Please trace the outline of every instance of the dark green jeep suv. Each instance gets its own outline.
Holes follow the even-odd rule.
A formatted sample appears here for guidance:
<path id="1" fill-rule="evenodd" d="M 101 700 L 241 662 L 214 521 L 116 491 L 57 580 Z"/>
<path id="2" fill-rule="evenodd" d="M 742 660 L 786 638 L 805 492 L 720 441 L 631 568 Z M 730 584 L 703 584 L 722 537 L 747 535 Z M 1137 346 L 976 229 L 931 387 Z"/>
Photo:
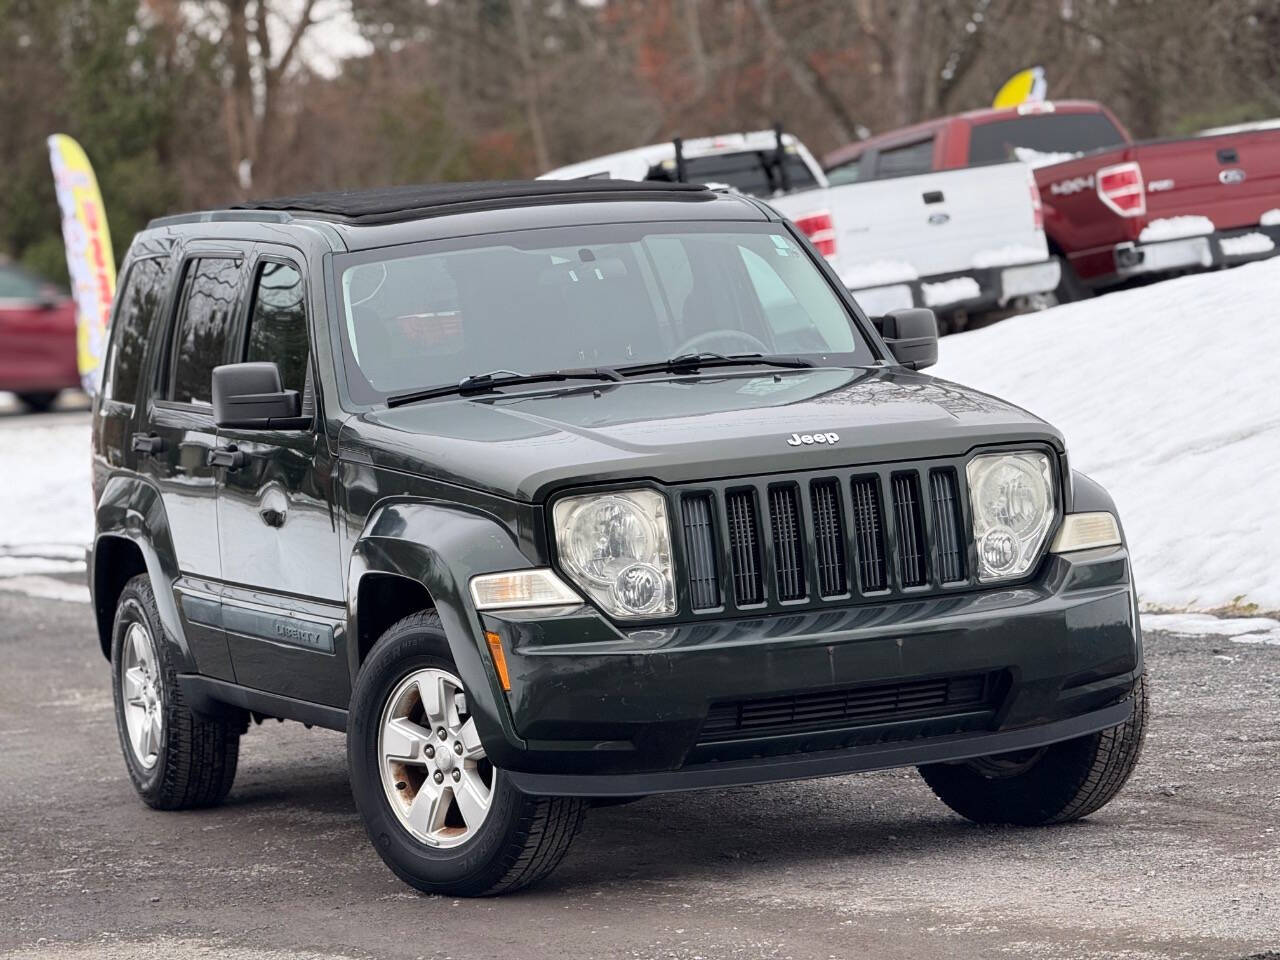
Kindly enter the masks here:
<path id="1" fill-rule="evenodd" d="M 146 804 L 166 810 L 215 803 L 228 794 L 248 722 L 274 716 L 346 731 L 352 790 L 376 851 L 401 878 L 421 890 L 467 895 L 508 891 L 544 877 L 564 855 L 591 802 L 909 765 L 957 812 L 976 821 L 1042 825 L 1091 814 L 1118 792 L 1139 757 L 1146 707 L 1141 642 L 1128 554 L 1111 498 L 1069 467 L 1062 435 L 1027 412 L 989 396 L 915 372 L 937 357 L 934 317 L 917 309 L 869 321 L 804 237 L 763 203 L 690 185 L 569 181 L 472 184 L 305 196 L 155 221 L 135 238 L 123 267 L 102 392 L 93 413 L 96 534 L 89 566 L 101 649 L 111 662 L 119 734 L 130 776 Z"/>

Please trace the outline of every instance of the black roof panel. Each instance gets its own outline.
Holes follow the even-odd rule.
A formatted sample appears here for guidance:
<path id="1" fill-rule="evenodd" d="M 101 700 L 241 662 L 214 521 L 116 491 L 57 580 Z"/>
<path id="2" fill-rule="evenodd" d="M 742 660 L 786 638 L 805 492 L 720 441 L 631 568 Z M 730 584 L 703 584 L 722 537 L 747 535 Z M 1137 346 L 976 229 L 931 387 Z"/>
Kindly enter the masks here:
<path id="1" fill-rule="evenodd" d="M 317 193 L 236 204 L 232 209 L 286 212 L 358 223 L 387 223 L 458 212 L 468 209 L 519 206 L 535 203 L 601 200 L 711 200 L 716 195 L 702 184 L 641 182 L 620 180 L 583 179 L 577 180 L 492 181 L 445 183 Z"/>

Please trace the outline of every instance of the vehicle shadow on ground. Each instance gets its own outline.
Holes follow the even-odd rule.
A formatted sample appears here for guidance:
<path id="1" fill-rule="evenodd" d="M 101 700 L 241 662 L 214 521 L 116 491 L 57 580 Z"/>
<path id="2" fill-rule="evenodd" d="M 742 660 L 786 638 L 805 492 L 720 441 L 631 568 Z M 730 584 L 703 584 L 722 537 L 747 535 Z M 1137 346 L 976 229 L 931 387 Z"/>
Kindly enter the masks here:
<path id="1" fill-rule="evenodd" d="M 627 883 L 664 883 L 679 878 L 707 877 L 726 884 L 751 881 L 762 872 L 780 873 L 817 864 L 837 874 L 871 864 L 939 858 L 998 856 L 1006 845 L 1010 856 L 1026 856 L 1029 840 L 1051 859 L 1067 835 L 1096 843 L 1097 832 L 1109 829 L 1105 818 L 1037 830 L 976 826 L 949 813 L 911 770 L 888 773 L 648 797 L 631 803 L 589 809 L 583 828 L 561 868 L 524 896 L 559 895 Z M 233 790 L 218 819 L 244 817 L 269 822 L 278 839 L 302 847 L 339 842 L 366 866 L 372 862 L 340 750 L 332 750 L 303 769 L 292 763 L 255 767 Z M 323 840 L 314 833 L 317 819 L 325 821 Z"/>

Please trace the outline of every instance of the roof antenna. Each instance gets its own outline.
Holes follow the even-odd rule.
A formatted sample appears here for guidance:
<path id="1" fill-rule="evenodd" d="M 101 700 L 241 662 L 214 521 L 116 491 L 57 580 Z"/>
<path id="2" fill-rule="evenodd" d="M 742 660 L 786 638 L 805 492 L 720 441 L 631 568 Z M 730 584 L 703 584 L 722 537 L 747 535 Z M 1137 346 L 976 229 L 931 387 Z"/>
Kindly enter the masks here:
<path id="1" fill-rule="evenodd" d="M 780 190 L 784 193 L 790 192 L 792 188 L 790 174 L 785 154 L 783 124 L 779 121 L 776 121 L 773 128 L 776 140 L 776 161 Z"/>
<path id="2" fill-rule="evenodd" d="M 676 181 L 682 183 L 687 182 L 687 174 L 683 149 L 683 140 L 679 135 L 673 138 L 673 144 L 675 155 L 675 169 Z"/>

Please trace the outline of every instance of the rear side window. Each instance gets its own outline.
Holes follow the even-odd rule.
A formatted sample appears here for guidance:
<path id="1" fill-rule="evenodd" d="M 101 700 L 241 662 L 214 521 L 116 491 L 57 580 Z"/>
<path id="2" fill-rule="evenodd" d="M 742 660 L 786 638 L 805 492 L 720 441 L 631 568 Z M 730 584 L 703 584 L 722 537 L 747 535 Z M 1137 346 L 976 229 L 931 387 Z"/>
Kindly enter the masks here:
<path id="1" fill-rule="evenodd" d="M 268 261 L 260 264 L 255 279 L 245 356 L 245 361 L 274 361 L 280 370 L 282 387 L 304 393 L 308 360 L 308 339 L 305 300 L 305 286 L 300 272 L 294 265 L 280 262 Z"/>
<path id="2" fill-rule="evenodd" d="M 854 183 L 859 179 L 861 167 L 861 158 L 859 157 L 828 169 L 826 172 L 829 185 L 836 186 Z"/>
<path id="3" fill-rule="evenodd" d="M 1124 144 L 1124 138 L 1108 117 L 1100 113 L 1052 113 L 1014 117 L 973 127 L 970 132 L 969 164 L 974 165 L 1020 159 L 1033 162 L 1040 155 L 1078 154 Z"/>
<path id="4" fill-rule="evenodd" d="M 934 145 L 933 140 L 929 139 L 907 145 L 881 150 L 876 161 L 876 178 L 909 176 L 927 173 L 932 170 Z"/>
<path id="5" fill-rule="evenodd" d="M 726 184 L 748 194 L 766 198 L 783 189 L 784 182 L 776 161 L 776 150 L 747 151 L 686 158 L 685 163 L 686 178 L 689 182 Z M 802 157 L 795 153 L 787 152 L 785 162 L 788 184 L 791 189 L 808 189 L 817 185 L 814 175 Z M 674 180 L 674 164 L 654 166 L 647 179 L 658 180 Z"/>
<path id="6" fill-rule="evenodd" d="M 229 258 L 207 258 L 190 261 L 183 286 L 180 310 L 174 344 L 170 399 L 183 403 L 211 403 L 211 370 L 224 362 L 228 331 L 237 301 L 240 269 L 239 262 Z"/>
<path id="7" fill-rule="evenodd" d="M 119 295 L 119 302 L 115 318 L 114 346 L 104 394 L 111 399 L 131 403 L 135 402 L 150 333 L 160 308 L 163 292 L 160 286 L 165 264 L 162 259 L 149 258 L 135 261 L 130 267 Z"/>

